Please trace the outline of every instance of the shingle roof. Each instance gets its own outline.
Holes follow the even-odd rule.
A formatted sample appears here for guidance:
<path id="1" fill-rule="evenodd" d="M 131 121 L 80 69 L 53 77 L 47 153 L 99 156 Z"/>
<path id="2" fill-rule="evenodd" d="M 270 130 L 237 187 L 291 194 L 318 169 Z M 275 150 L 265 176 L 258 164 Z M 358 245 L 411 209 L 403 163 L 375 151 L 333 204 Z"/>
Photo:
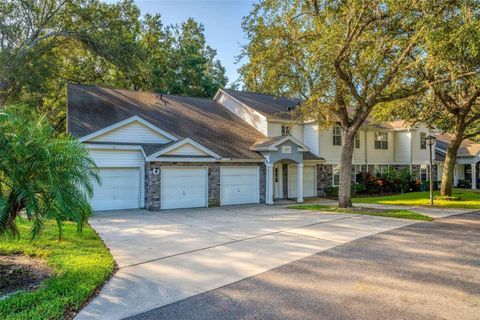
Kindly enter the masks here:
<path id="1" fill-rule="evenodd" d="M 298 106 L 302 102 L 300 99 L 284 97 L 278 97 L 271 95 L 226 89 L 221 89 L 236 99 L 262 114 L 268 118 L 272 119 L 294 119 L 293 113 L 292 113 L 290 108 Z"/>
<path id="2" fill-rule="evenodd" d="M 68 132 L 77 137 L 81 137 L 134 116 L 138 116 L 163 130 L 180 138 L 190 137 L 207 148 L 225 158 L 246 159 L 264 159 L 259 153 L 250 150 L 251 145 L 266 137 L 216 102 L 208 99 L 156 94 L 154 93 L 115 89 L 109 89 L 95 86 L 77 85 L 70 84 L 68 88 Z"/>
<path id="3" fill-rule="evenodd" d="M 479 153 L 480 151 L 480 143 L 476 143 L 472 141 L 467 139 L 462 142 L 458 150 L 457 155 L 469 156 L 473 156 Z M 448 134 L 441 134 L 437 136 L 436 147 L 446 152 L 446 151 L 451 140 L 451 136 Z"/>

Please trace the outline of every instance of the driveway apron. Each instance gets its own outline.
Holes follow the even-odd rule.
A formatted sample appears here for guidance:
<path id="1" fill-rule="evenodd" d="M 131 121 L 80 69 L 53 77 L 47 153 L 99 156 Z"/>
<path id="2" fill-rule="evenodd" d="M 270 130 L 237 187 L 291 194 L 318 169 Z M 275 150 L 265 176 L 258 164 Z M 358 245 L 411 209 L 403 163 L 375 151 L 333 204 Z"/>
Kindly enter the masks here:
<path id="1" fill-rule="evenodd" d="M 311 255 L 363 237 L 409 225 L 415 221 L 370 216 L 302 211 L 275 206 L 261 206 L 260 205 L 166 211 L 162 212 L 130 211 L 103 213 L 97 215 L 89 221 L 108 246 L 117 262 L 119 269 L 98 295 L 77 315 L 76 319 L 121 319 L 182 300 L 189 297 L 245 279 Z"/>

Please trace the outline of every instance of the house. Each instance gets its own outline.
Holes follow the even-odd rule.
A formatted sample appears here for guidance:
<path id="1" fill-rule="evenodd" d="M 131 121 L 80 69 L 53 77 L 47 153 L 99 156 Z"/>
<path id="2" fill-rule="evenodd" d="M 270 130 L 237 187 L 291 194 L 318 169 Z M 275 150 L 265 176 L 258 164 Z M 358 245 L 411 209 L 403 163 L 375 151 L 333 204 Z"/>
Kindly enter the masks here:
<path id="1" fill-rule="evenodd" d="M 461 144 L 457 153 L 457 157 L 454 172 L 454 186 L 463 187 L 469 187 L 473 189 L 480 188 L 480 143 L 476 143 L 470 140 L 466 139 Z M 441 180 L 446 152 L 451 139 L 448 134 L 441 134 L 437 136 L 436 151 L 436 159 L 438 163 L 438 172 L 439 180 Z"/>
<path id="2" fill-rule="evenodd" d="M 102 185 L 94 185 L 94 194 L 91 203 L 94 210 L 145 208 L 153 210 L 255 203 L 273 204 L 274 199 L 294 198 L 301 203 L 305 197 L 322 196 L 326 187 L 338 185 L 342 133 L 339 127 L 322 129 L 313 121 L 297 121 L 292 114 L 302 101 L 262 94 L 220 89 L 213 99 L 206 99 L 78 85 L 68 85 L 67 130 L 85 144 L 98 167 Z M 435 132 L 422 124 L 410 127 L 401 121 L 381 124 L 366 122 L 361 129 L 355 142 L 354 173 L 368 170 L 384 171 L 388 166 L 408 167 L 425 181 L 427 175 L 429 155 L 425 137 Z"/>

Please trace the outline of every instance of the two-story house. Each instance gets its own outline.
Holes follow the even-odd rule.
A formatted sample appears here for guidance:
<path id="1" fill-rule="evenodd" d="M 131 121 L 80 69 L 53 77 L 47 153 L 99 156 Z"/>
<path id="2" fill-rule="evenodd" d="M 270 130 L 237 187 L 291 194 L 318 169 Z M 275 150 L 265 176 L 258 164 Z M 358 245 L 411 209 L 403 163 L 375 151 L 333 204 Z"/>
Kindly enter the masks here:
<path id="1" fill-rule="evenodd" d="M 302 101 L 294 99 L 223 89 L 219 90 L 213 100 L 79 85 L 68 85 L 67 130 L 86 144 L 91 156 L 98 166 L 102 184 L 94 186 L 94 194 L 91 203 L 94 210 L 113 210 L 145 207 L 152 210 L 254 203 L 272 204 L 274 199 L 293 198 L 300 202 L 306 197 L 322 196 L 326 187 L 338 185 L 339 162 L 342 142 L 342 132 L 339 127 L 321 128 L 315 122 L 294 120 L 291 115 Z M 425 138 L 435 132 L 423 125 L 408 127 L 402 121 L 378 124 L 368 122 L 362 127 L 355 142 L 354 172 L 384 170 L 389 166 L 408 167 L 421 179 L 427 180 L 429 156 Z"/>

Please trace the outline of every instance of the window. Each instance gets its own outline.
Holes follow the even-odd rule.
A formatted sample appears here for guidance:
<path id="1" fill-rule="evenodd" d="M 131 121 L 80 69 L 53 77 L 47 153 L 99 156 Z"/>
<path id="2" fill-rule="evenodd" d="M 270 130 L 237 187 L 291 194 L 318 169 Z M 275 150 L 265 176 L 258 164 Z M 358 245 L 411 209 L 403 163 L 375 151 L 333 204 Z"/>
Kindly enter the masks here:
<path id="1" fill-rule="evenodd" d="M 332 183 L 333 186 L 339 186 L 340 182 L 340 166 L 333 166 Z"/>
<path id="2" fill-rule="evenodd" d="M 388 149 L 388 133 L 384 132 L 375 132 L 375 149 L 379 149 L 386 150 Z"/>
<path id="3" fill-rule="evenodd" d="M 282 125 L 282 129 L 281 127 L 282 132 L 282 136 L 286 136 L 291 134 L 291 126 L 287 125 Z"/>
<path id="4" fill-rule="evenodd" d="M 354 140 L 355 148 L 358 149 L 360 148 L 360 135 L 357 133 L 355 136 L 355 142 Z"/>
<path id="5" fill-rule="evenodd" d="M 426 148 L 427 143 L 426 142 L 426 134 L 425 132 L 421 132 L 420 135 L 420 149 L 425 150 Z"/>
<path id="6" fill-rule="evenodd" d="M 333 129 L 333 145 L 340 146 L 342 145 L 342 131 L 340 126 L 335 126 Z"/>
<path id="7" fill-rule="evenodd" d="M 363 175 L 363 174 L 366 170 L 364 165 L 354 165 L 354 174 L 355 182 L 357 183 L 361 181 L 362 181 Z"/>
<path id="8" fill-rule="evenodd" d="M 426 182 L 428 178 L 427 177 L 427 169 L 425 168 L 421 168 L 420 171 L 420 179 L 422 182 Z"/>

